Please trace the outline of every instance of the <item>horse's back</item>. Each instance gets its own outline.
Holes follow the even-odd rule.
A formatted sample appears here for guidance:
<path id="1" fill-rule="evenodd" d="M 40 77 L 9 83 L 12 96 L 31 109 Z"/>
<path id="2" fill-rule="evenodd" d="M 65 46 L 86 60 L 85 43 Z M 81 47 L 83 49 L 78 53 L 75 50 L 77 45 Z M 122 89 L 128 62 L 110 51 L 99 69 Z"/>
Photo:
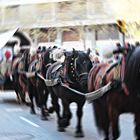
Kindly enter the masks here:
<path id="1" fill-rule="evenodd" d="M 102 63 L 94 65 L 92 69 L 90 70 L 88 78 L 88 91 L 90 91 L 90 92 L 98 89 L 103 86 L 104 85 L 102 85 L 104 81 L 103 80 L 103 79 L 106 74 L 105 80 L 107 83 L 115 77 L 113 76 L 117 73 L 114 73 L 117 71 L 113 71 L 116 69 L 111 69 L 110 72 L 106 73 L 106 72 L 108 69 L 109 67 L 110 69 L 111 64 L 107 63 Z"/>
<path id="2" fill-rule="evenodd" d="M 96 76 L 97 71 L 98 73 L 100 66 L 99 68 L 99 64 L 97 64 L 93 66 L 89 73 L 88 80 L 88 91 L 90 91 L 90 92 L 95 90 L 94 83 Z"/>

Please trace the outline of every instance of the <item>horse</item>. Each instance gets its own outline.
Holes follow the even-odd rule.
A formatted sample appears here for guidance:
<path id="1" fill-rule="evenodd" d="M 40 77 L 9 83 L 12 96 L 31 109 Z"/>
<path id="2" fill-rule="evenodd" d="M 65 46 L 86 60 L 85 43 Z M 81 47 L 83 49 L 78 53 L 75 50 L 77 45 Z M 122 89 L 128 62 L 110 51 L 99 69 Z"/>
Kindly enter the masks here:
<path id="1" fill-rule="evenodd" d="M 26 100 L 26 94 L 29 94 L 27 93 L 28 91 L 28 85 L 27 87 L 28 83 L 27 78 L 25 74 L 26 70 L 27 72 L 28 66 L 28 62 L 29 50 L 27 49 L 26 51 L 25 49 L 23 53 L 19 53 L 15 56 L 14 56 L 11 67 L 12 71 L 12 78 L 13 82 L 11 83 L 13 83 L 13 87 L 16 93 L 18 102 L 20 103 L 22 102 L 27 104 L 28 106 L 28 102 Z"/>
<path id="2" fill-rule="evenodd" d="M 30 63 L 28 71 L 30 72 L 34 72 L 36 73 L 33 77 L 29 77 L 29 87 L 28 85 L 29 94 L 31 102 L 31 112 L 32 114 L 36 114 L 36 112 L 34 106 L 33 98 L 35 97 L 36 103 L 36 104 L 40 109 L 41 107 L 41 119 L 44 120 L 48 120 L 47 115 L 48 117 L 48 113 L 54 108 L 50 109 L 47 108 L 47 103 L 49 92 L 45 83 L 45 80 L 46 72 L 48 68 L 54 61 L 52 57 L 50 56 L 52 52 L 55 48 L 54 48 L 48 47 L 50 48 L 43 48 L 41 51 L 40 47 L 35 55 L 38 56 Z"/>
<path id="3" fill-rule="evenodd" d="M 74 101 L 77 105 L 77 118 L 78 120 L 76 128 L 75 136 L 78 137 L 84 137 L 84 134 L 82 128 L 82 124 L 81 124 L 83 112 L 83 108 L 85 101 L 85 96 L 77 94 L 72 90 L 70 89 L 75 89 L 81 92 L 87 92 L 87 83 L 88 73 L 92 66 L 92 63 L 89 57 L 90 51 L 86 51 L 88 52 L 86 53 L 82 51 L 76 51 L 74 48 L 73 51 L 69 52 L 64 52 L 65 57 L 63 63 L 59 62 L 54 63 L 48 68 L 46 76 L 46 84 L 50 93 L 52 99 L 52 103 L 57 116 L 58 131 L 63 132 L 64 132 L 66 127 L 69 126 L 72 115 L 70 108 L 70 104 Z M 63 112 L 61 115 L 60 109 L 60 105 L 58 101 L 60 98 L 62 102 Z"/>
<path id="4" fill-rule="evenodd" d="M 13 90 L 14 89 L 16 93 L 17 97 L 18 103 L 24 102 L 28 104 L 26 101 L 25 96 L 26 98 L 27 84 L 28 84 L 27 79 L 24 73 L 22 72 L 21 74 L 21 70 L 24 71 L 26 71 L 28 66 L 28 50 L 32 43 L 31 39 L 24 34 L 24 33 L 18 31 L 14 33 L 14 34 L 6 44 L 6 45 L 4 46 L 12 49 L 12 53 L 13 59 L 12 57 L 11 65 L 9 65 L 10 69 L 10 74 L 8 76 L 9 81 L 11 81 L 10 83 L 10 87 L 11 85 Z"/>
<path id="5" fill-rule="evenodd" d="M 30 104 L 31 111 L 30 109 L 31 114 L 36 114 L 34 107 L 34 103 L 33 98 L 35 97 L 36 104 L 39 108 L 40 104 L 39 106 L 39 100 L 40 100 L 38 95 L 39 95 L 37 92 L 37 79 L 35 73 L 36 72 L 40 70 L 40 67 L 39 54 L 38 54 L 36 49 L 34 48 L 33 47 L 30 51 L 29 60 L 28 60 L 29 62 L 28 69 L 26 73 L 28 80 L 28 87 L 29 97 L 31 101 L 31 106 Z"/>
<path id="6" fill-rule="evenodd" d="M 21 56 L 22 54 L 18 52 L 20 52 L 20 48 L 18 39 L 14 38 L 12 38 L 12 39 L 8 41 L 3 49 L 3 54 L 2 61 L 0 65 L 1 69 L 0 67 L 1 71 L 0 69 L 1 76 L 3 76 L 5 80 L 5 83 L 2 83 L 1 81 L 2 87 L 3 85 L 4 90 L 10 89 L 15 90 L 17 97 L 17 99 L 18 103 L 25 102 L 24 95 L 24 94 L 21 89 L 22 89 L 20 85 L 19 84 L 19 78 L 18 71 L 20 68 L 19 63 L 24 61 L 23 60 L 22 58 L 21 60 Z M 2 77 L 1 78 L 2 80 Z"/>
<path id="7" fill-rule="evenodd" d="M 125 58 L 119 65 L 115 65 L 111 68 L 110 64 L 106 63 L 102 63 L 94 65 L 89 74 L 88 82 L 88 86 L 89 92 L 94 91 L 102 87 L 112 80 L 113 83 L 112 88 L 103 96 L 97 99 L 92 102 L 94 109 L 93 109 L 95 117 L 96 125 L 99 130 L 104 132 L 104 140 L 109 140 L 109 139 L 113 140 L 118 139 L 120 135 L 119 122 L 119 116 L 124 113 L 133 113 L 135 118 L 135 129 L 136 139 L 140 139 L 140 89 L 139 85 L 140 81 L 139 74 L 140 61 L 139 63 L 140 55 L 140 48 L 135 48 L 131 47 L 133 48 L 124 49 L 122 48 L 119 52 L 123 53 L 123 58 Z M 119 69 L 124 68 L 121 70 Z"/>

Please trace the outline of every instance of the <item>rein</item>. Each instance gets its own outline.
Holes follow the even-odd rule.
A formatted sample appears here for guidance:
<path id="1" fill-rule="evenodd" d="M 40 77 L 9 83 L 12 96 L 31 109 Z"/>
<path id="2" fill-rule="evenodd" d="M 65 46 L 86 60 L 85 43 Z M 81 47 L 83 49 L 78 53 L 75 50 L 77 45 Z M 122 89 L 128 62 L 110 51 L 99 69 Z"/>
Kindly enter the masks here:
<path id="1" fill-rule="evenodd" d="M 61 86 L 62 86 L 72 91 L 77 94 L 84 96 L 85 96 L 86 100 L 88 100 L 90 103 L 93 99 L 94 100 L 99 98 L 109 91 L 112 87 L 112 82 L 110 82 L 106 85 L 102 87 L 95 91 L 91 92 L 84 93 L 76 90 L 72 88 L 71 88 L 65 84 L 61 82 Z"/>
<path id="2" fill-rule="evenodd" d="M 71 88 L 66 84 L 61 81 L 59 80 L 61 79 L 54 79 L 53 81 L 51 80 L 46 80 L 41 74 L 37 73 L 37 76 L 41 79 L 46 83 L 46 86 L 53 86 L 57 85 L 58 83 L 62 84 L 60 85 L 68 89 L 69 90 L 73 91 L 74 93 L 85 97 L 87 101 L 88 100 L 90 103 L 93 99 L 94 100 L 99 98 L 109 91 L 112 87 L 112 82 L 110 82 L 106 85 L 95 91 L 91 92 L 84 93 L 76 90 L 72 88 Z M 53 85 L 52 84 L 53 82 Z"/>

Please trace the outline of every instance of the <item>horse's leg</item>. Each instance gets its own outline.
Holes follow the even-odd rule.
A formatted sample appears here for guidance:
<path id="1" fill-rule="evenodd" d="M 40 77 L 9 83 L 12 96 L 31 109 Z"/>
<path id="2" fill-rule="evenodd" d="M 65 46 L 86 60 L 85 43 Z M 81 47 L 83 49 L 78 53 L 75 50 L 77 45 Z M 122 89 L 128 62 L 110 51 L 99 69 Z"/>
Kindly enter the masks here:
<path id="1" fill-rule="evenodd" d="M 48 112 L 49 113 L 53 113 L 55 109 L 54 108 L 53 104 L 50 105 L 52 106 L 47 107 L 47 101 L 50 94 L 49 93 L 48 88 L 44 91 L 46 91 L 46 108 Z M 49 114 L 48 113 L 48 115 L 49 115 Z"/>
<path id="2" fill-rule="evenodd" d="M 97 127 L 99 131 L 103 131 L 104 133 L 104 140 L 109 140 L 109 122 L 108 109 L 105 95 L 103 98 L 98 99 L 94 101 L 92 105 L 93 105 L 93 108 L 95 120 Z"/>
<path id="3" fill-rule="evenodd" d="M 65 128 L 66 127 L 70 125 L 70 119 L 72 118 L 72 114 L 70 110 L 70 104 L 67 100 L 63 99 L 62 98 L 63 111 L 63 115 L 61 120 L 61 124 L 60 125 Z"/>
<path id="4" fill-rule="evenodd" d="M 137 139 L 138 140 L 140 140 L 140 112 L 136 112 L 138 113 L 135 113 L 135 132 Z"/>
<path id="5" fill-rule="evenodd" d="M 39 99 L 41 111 L 41 119 L 44 120 L 48 120 L 47 116 L 49 115 L 46 102 L 47 102 L 49 92 L 43 80 L 42 82 L 39 78 L 37 81 L 37 91 Z"/>
<path id="6" fill-rule="evenodd" d="M 19 92 L 18 86 L 16 84 L 18 83 L 15 83 L 13 84 L 14 88 L 17 98 L 17 102 L 20 104 L 21 104 L 21 100 L 18 90 Z M 15 82 L 15 81 L 14 80 L 14 82 Z"/>
<path id="7" fill-rule="evenodd" d="M 52 105 L 48 110 L 47 104 L 49 93 L 48 89 L 45 84 L 44 93 L 43 103 L 45 115 L 49 116 L 49 113 L 52 113 L 53 113 L 54 109 Z M 52 108 L 52 111 L 50 112 L 49 111 L 50 108 Z"/>
<path id="8" fill-rule="evenodd" d="M 20 97 L 17 89 L 15 89 L 15 91 L 17 98 L 17 103 L 20 104 L 21 104 L 21 98 Z"/>
<path id="9" fill-rule="evenodd" d="M 19 88 L 18 90 L 19 85 L 17 81 L 18 78 L 17 75 L 14 74 L 13 77 L 13 87 L 15 91 L 17 97 L 17 101 L 20 105 L 21 103 L 21 99 L 19 93 Z"/>
<path id="10" fill-rule="evenodd" d="M 109 106 L 109 112 L 110 120 L 112 131 L 112 138 L 113 136 L 112 140 L 114 140 L 118 139 L 120 135 L 119 124 L 119 115 L 120 115 L 116 109 L 114 108 L 111 107 L 113 106 Z"/>
<path id="11" fill-rule="evenodd" d="M 41 97 L 40 93 L 43 93 L 43 88 L 41 83 L 41 87 L 39 87 L 39 83 L 38 79 L 33 79 L 33 81 L 31 81 L 32 88 L 34 92 L 34 94 L 36 106 L 40 108 L 41 106 L 40 102 L 41 104 Z"/>
<path id="12" fill-rule="evenodd" d="M 36 114 L 34 107 L 33 96 L 34 98 L 34 90 L 32 85 L 31 84 L 30 82 L 28 86 L 28 92 L 29 90 L 28 94 L 29 92 L 30 102 L 31 100 L 30 108 L 31 110 L 30 109 L 31 114 Z"/>
<path id="13" fill-rule="evenodd" d="M 26 96 L 26 94 L 28 83 L 25 83 L 25 79 L 26 80 L 24 76 L 25 75 L 19 74 L 17 78 L 18 78 L 16 81 L 16 87 L 18 84 L 18 92 L 21 99 L 23 103 L 27 104 L 28 106 L 29 102 L 25 99 L 27 99 Z"/>
<path id="14" fill-rule="evenodd" d="M 17 89 L 18 95 L 22 103 L 26 103 L 25 95 L 24 91 L 25 92 L 24 88 L 23 88 L 17 83 L 16 87 L 17 85 Z"/>
<path id="15" fill-rule="evenodd" d="M 78 121 L 77 119 L 77 124 L 76 128 L 75 137 L 84 137 L 84 134 L 82 128 L 81 122 L 83 114 L 83 108 L 84 102 L 80 103 L 77 103 L 77 117 Z"/>
<path id="16" fill-rule="evenodd" d="M 35 102 L 38 108 L 39 106 L 40 108 L 40 94 L 39 96 L 40 93 L 39 94 L 36 87 L 34 87 L 34 90 Z M 41 91 L 39 92 L 43 92 L 41 88 Z"/>
<path id="17" fill-rule="evenodd" d="M 46 107 L 46 103 L 48 96 L 48 94 L 46 90 L 44 89 L 41 90 L 43 91 L 40 91 L 39 95 L 40 93 L 40 100 L 41 114 L 41 119 L 44 120 L 48 120 L 46 113 L 47 114 L 48 113 Z"/>
<path id="18" fill-rule="evenodd" d="M 58 121 L 57 119 L 58 125 L 58 131 L 62 132 L 65 131 L 63 127 L 60 126 L 62 117 L 61 118 L 60 111 L 60 106 L 58 102 L 58 98 L 55 94 L 54 90 L 53 92 L 53 87 L 49 87 L 51 88 L 48 88 L 51 95 L 52 100 L 52 104 L 56 113 L 57 117 Z"/>

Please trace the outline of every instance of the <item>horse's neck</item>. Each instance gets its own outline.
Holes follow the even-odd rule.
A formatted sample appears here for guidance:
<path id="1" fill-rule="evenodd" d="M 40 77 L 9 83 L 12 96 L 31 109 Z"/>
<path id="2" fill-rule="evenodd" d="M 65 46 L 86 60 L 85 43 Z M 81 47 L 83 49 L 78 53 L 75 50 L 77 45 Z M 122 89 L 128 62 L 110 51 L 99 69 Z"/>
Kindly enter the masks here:
<path id="1" fill-rule="evenodd" d="M 38 55 L 37 54 L 35 55 L 30 56 L 30 62 L 32 62 L 37 59 L 39 59 Z"/>
<path id="2" fill-rule="evenodd" d="M 76 74 L 74 70 L 74 66 L 73 69 L 69 64 L 65 63 L 64 64 L 62 72 L 63 70 L 62 74 L 63 72 L 62 76 L 63 75 L 64 82 L 71 84 L 71 85 L 78 84 Z M 70 63 L 71 65 L 71 62 Z"/>
<path id="3" fill-rule="evenodd" d="M 13 58 L 11 69 L 12 67 L 12 72 L 15 71 L 19 70 L 18 69 L 18 66 L 21 60 L 21 58 L 19 57 L 14 57 L 14 60 Z"/>

